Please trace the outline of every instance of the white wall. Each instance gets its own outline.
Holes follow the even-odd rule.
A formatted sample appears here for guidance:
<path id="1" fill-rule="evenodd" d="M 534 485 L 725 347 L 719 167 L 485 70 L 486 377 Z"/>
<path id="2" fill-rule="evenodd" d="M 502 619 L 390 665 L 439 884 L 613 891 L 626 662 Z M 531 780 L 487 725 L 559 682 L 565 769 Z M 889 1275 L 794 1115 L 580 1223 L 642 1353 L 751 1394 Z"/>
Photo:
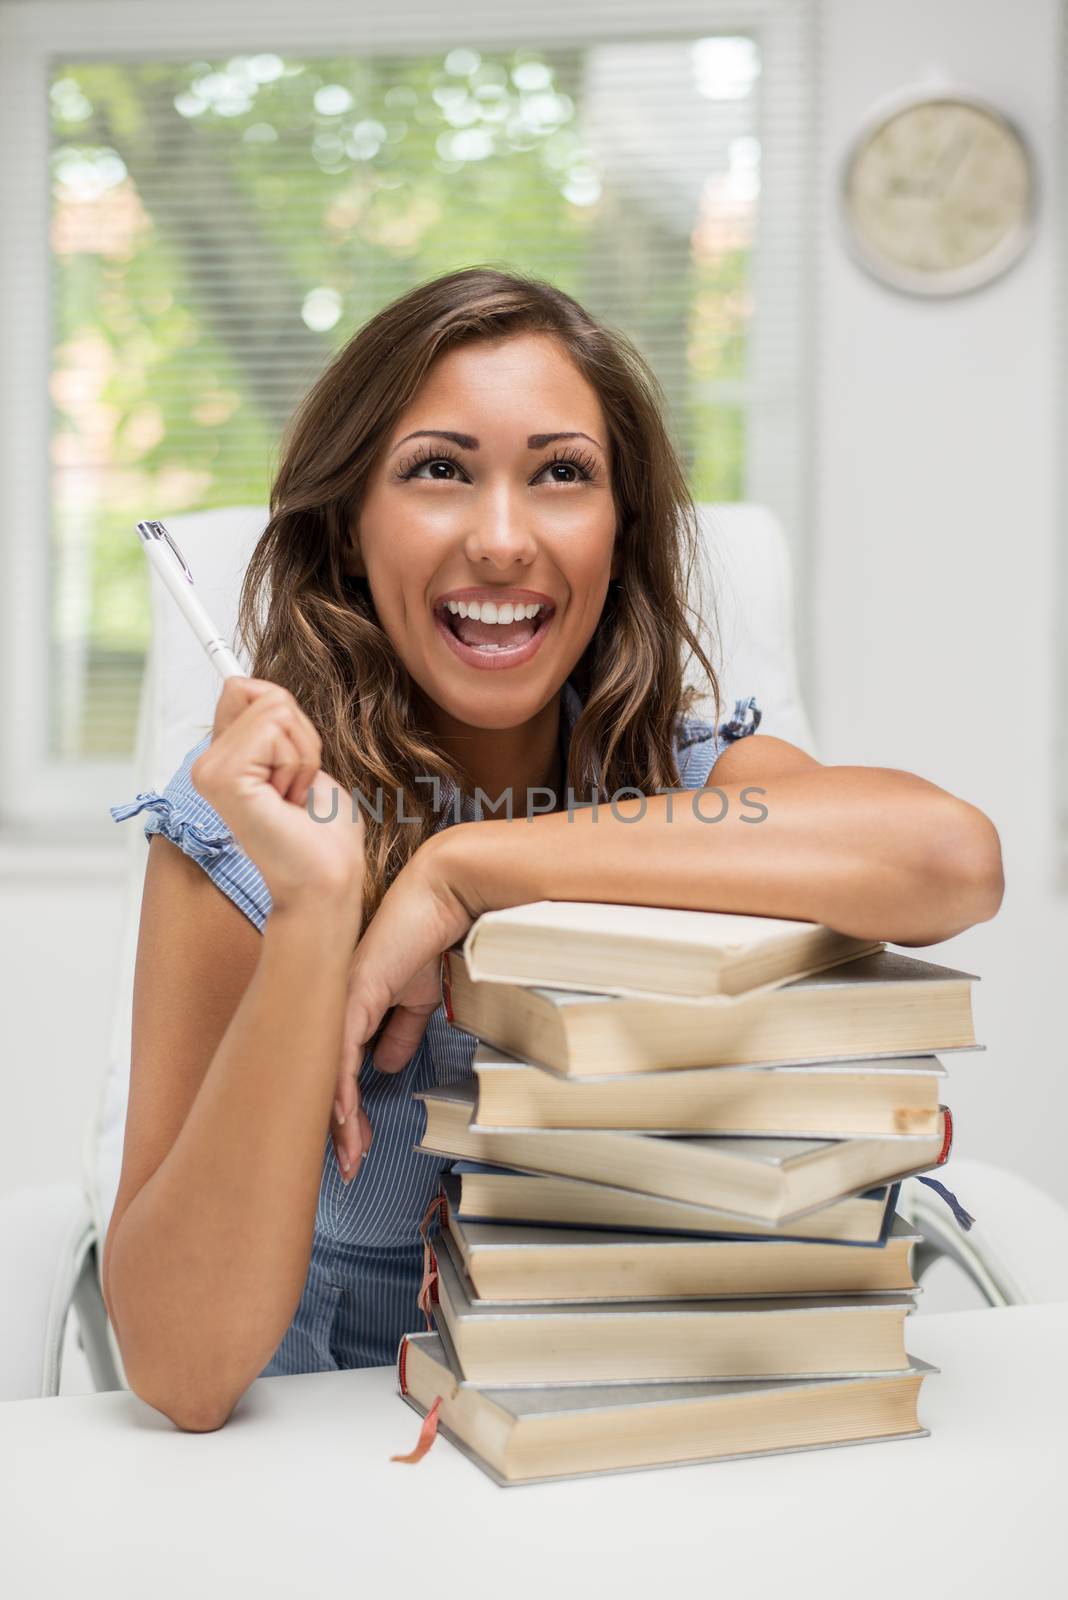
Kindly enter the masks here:
<path id="1" fill-rule="evenodd" d="M 29 1183 L 79 1180 L 85 1123 L 95 1107 L 108 1052 L 115 987 L 115 959 L 121 936 L 123 897 L 120 851 L 116 868 L 85 874 L 85 862 L 71 858 L 70 871 L 0 878 L 0 966 L 3 1000 L 0 1010 L 0 1092 L 0 1196 Z"/>
<path id="2" fill-rule="evenodd" d="M 1059 562 L 1067 558 L 1058 517 L 1060 439 L 1057 287 L 1060 244 L 1058 132 L 1062 68 L 1056 0 L 825 0 L 824 16 L 823 228 L 815 543 L 815 719 L 823 760 L 898 767 L 917 772 L 977 805 L 993 818 L 1002 836 L 1007 886 L 999 918 L 928 952 L 931 959 L 981 975 L 975 994 L 978 1030 L 988 1052 L 946 1057 L 960 1153 L 1013 1166 L 1068 1201 L 1062 1132 L 1068 1118 L 1068 1053 L 1060 1008 L 1068 965 L 1068 896 L 1055 894 L 1056 743 Z M 986 290 L 951 302 L 927 303 L 882 289 L 854 266 L 834 240 L 833 197 L 841 153 L 872 100 L 909 82 L 928 66 L 937 66 L 1001 104 L 1021 123 L 1037 149 L 1044 199 L 1037 240 L 1013 273 Z"/>
<path id="3" fill-rule="evenodd" d="M 1055 313 L 1057 234 L 1058 5 L 1053 0 L 826 0 L 824 11 L 824 140 L 815 526 L 813 716 L 824 761 L 897 766 L 921 773 L 988 811 L 1002 832 L 1008 887 L 1000 918 L 930 952 L 933 959 L 980 974 L 976 1018 L 988 1051 L 946 1058 L 960 1154 L 996 1160 L 1026 1173 L 1068 1202 L 1068 1176 L 1060 1152 L 1068 1111 L 1068 1065 L 1058 1010 L 1068 952 L 1068 903 L 1054 894 L 1057 439 Z M 1047 196 L 1039 237 L 1026 260 L 1001 284 L 960 302 L 932 305 L 898 297 L 870 282 L 846 259 L 834 236 L 832 204 L 839 155 L 872 99 L 909 81 L 934 62 L 1012 110 L 1036 143 Z M 0 884 L 4 1116 L 0 1122 L 0 1191 L 80 1172 L 82 1136 L 105 1061 L 122 896 L 115 880 L 60 875 Z"/>

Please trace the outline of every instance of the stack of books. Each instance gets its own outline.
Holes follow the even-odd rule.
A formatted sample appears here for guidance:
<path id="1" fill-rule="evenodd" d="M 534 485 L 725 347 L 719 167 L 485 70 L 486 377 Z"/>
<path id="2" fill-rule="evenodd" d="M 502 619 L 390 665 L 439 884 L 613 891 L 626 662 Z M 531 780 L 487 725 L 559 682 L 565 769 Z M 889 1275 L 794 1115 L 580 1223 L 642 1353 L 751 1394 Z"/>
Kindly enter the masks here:
<path id="1" fill-rule="evenodd" d="M 922 1379 L 934 1369 L 905 1351 L 905 1321 L 918 1293 L 909 1263 L 917 1237 L 894 1211 L 901 1179 L 943 1165 L 953 1137 L 939 1052 L 976 1049 L 970 993 L 975 977 L 802 921 L 670 909 L 548 901 L 486 914 L 442 960 L 442 994 L 450 1024 L 477 1037 L 473 1081 L 423 1092 L 427 1122 L 419 1150 L 453 1158 L 424 1228 L 427 1268 L 421 1300 L 430 1332 L 405 1335 L 397 1355 L 400 1393 L 426 1420 L 416 1460 L 439 1430 L 501 1485 L 924 1434 L 916 1408 Z"/>

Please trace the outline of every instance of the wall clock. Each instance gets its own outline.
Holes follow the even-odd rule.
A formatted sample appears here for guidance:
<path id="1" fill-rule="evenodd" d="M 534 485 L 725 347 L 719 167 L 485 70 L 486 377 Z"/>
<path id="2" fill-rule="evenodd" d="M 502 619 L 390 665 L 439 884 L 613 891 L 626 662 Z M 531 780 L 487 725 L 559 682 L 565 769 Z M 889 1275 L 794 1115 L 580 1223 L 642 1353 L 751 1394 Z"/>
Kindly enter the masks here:
<path id="1" fill-rule="evenodd" d="M 877 105 L 853 142 L 843 165 L 840 197 L 843 228 L 853 256 L 876 278 L 897 290 L 925 296 L 948 296 L 976 290 L 1002 275 L 1020 258 L 1033 236 L 1037 207 L 1035 161 L 1023 132 L 1004 112 L 969 91 L 949 89 L 911 91 Z"/>

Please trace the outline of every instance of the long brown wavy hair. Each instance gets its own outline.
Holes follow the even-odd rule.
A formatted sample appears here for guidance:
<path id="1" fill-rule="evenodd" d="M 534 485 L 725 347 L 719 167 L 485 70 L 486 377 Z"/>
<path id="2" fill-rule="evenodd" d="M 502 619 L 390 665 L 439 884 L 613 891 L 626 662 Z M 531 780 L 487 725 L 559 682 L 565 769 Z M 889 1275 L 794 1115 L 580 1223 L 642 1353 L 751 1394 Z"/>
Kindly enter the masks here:
<path id="1" fill-rule="evenodd" d="M 717 675 L 697 636 L 703 622 L 688 602 L 694 568 L 701 558 L 697 517 L 682 467 L 663 421 L 664 395 L 653 372 L 627 336 L 595 320 L 574 299 L 543 279 L 480 265 L 425 281 L 378 312 L 343 347 L 304 397 L 283 434 L 267 524 L 245 573 L 237 624 L 254 675 L 288 687 L 321 735 L 323 769 L 376 807 L 381 786 L 382 822 L 366 809 L 365 927 L 391 881 L 438 824 L 432 785 L 415 779 L 437 776 L 449 805 L 464 777 L 426 727 L 425 702 L 380 624 L 367 580 L 346 570 L 365 488 L 375 460 L 438 357 L 461 344 L 538 331 L 553 336 L 599 395 L 611 440 L 619 565 L 594 634 L 570 678 L 584 703 L 570 742 L 566 782 L 579 802 L 630 787 L 647 794 L 679 783 L 673 737 L 701 690 L 683 683 L 689 652 L 706 677 L 719 725 L 720 693 Z"/>

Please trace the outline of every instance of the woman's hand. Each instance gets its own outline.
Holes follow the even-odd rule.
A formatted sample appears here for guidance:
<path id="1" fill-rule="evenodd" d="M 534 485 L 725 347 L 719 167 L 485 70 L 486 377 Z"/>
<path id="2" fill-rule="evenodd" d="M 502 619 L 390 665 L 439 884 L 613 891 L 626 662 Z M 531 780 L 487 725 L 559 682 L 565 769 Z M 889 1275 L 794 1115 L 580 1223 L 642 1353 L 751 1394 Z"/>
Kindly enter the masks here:
<path id="1" fill-rule="evenodd" d="M 357 913 L 354 941 L 362 923 L 364 867 L 364 820 L 359 808 L 353 821 L 351 802 L 336 781 L 320 768 L 321 738 L 290 692 L 270 682 L 249 677 L 236 677 L 226 680 L 216 708 L 211 744 L 190 767 L 194 785 L 225 821 L 242 849 L 260 870 L 275 909 L 333 892 L 351 901 Z"/>
<path id="2" fill-rule="evenodd" d="M 362 927 L 365 824 L 358 807 L 355 818 L 340 785 L 320 768 L 321 736 L 289 691 L 268 681 L 236 676 L 225 681 L 215 712 L 212 742 L 190 769 L 195 787 L 226 822 L 242 850 L 258 867 L 271 896 L 272 912 L 301 901 L 321 904 L 324 896 L 338 896 L 350 909 L 354 945 Z M 362 1150 L 370 1147 L 371 1127 L 354 1094 L 349 1105 L 349 1134 Z"/>
<path id="3" fill-rule="evenodd" d="M 456 856 L 445 847 L 445 836 L 435 836 L 423 844 L 392 882 L 354 955 L 350 972 L 335 1114 L 334 1142 L 343 1183 L 356 1176 L 365 1144 L 352 1110 L 358 1106 L 358 1075 L 368 1043 L 390 1007 L 395 1007 L 374 1049 L 374 1066 L 389 1073 L 403 1070 L 417 1050 L 431 1015 L 440 1003 L 440 955 L 464 936 L 480 911 L 467 903 L 450 863 Z"/>

